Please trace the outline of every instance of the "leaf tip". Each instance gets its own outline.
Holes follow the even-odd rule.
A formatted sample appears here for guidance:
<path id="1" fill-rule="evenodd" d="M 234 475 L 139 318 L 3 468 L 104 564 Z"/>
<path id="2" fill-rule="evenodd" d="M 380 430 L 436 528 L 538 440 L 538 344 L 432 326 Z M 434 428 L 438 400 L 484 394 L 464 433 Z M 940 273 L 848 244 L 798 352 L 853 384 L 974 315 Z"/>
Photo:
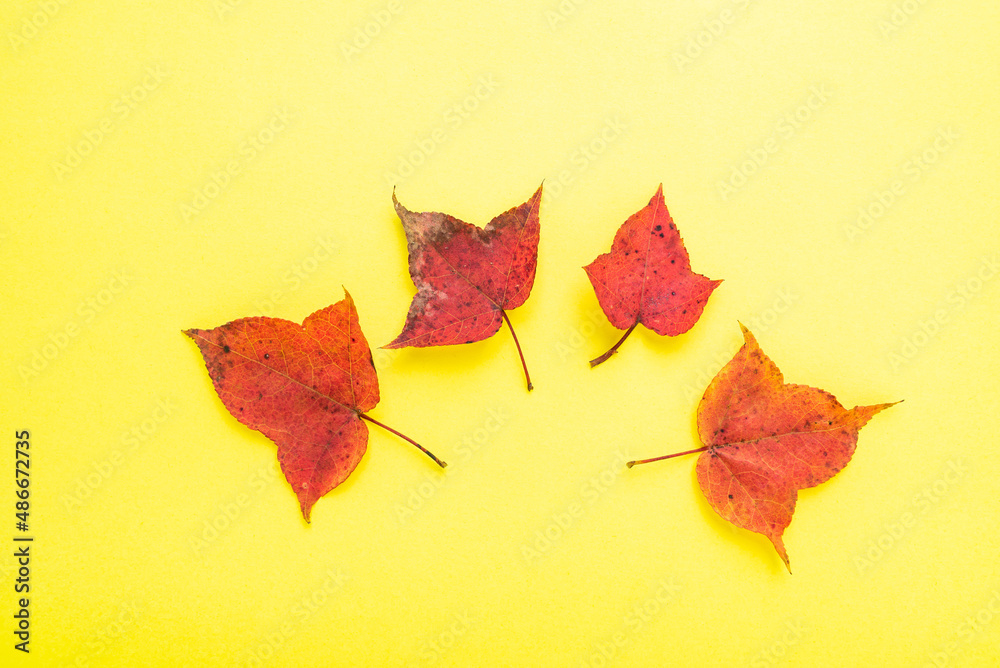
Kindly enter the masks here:
<path id="1" fill-rule="evenodd" d="M 744 337 L 744 342 L 752 347 L 757 345 L 756 339 L 752 332 L 741 322 L 738 321 L 742 333 Z"/>
<path id="2" fill-rule="evenodd" d="M 393 188 L 392 197 L 393 204 L 398 216 L 402 217 L 402 213 L 407 211 L 399 202 L 396 196 L 396 188 L 394 184 Z"/>
<path id="3" fill-rule="evenodd" d="M 880 412 L 901 402 L 902 400 L 893 402 L 878 404 L 867 406 L 857 406 L 851 410 L 859 411 L 859 415 L 862 417 L 863 421 L 859 421 L 859 429 L 870 419 Z"/>
<path id="4" fill-rule="evenodd" d="M 790 561 L 786 550 L 780 535 L 769 535 L 768 537 L 771 541 L 777 552 L 787 569 L 789 574 L 791 574 Z"/>

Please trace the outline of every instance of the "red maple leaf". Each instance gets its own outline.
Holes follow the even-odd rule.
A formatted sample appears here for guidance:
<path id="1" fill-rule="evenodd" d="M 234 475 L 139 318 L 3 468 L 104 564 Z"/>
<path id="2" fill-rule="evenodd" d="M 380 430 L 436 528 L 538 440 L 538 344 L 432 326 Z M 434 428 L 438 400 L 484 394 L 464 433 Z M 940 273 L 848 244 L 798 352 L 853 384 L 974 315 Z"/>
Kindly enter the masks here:
<path id="1" fill-rule="evenodd" d="M 414 444 L 444 468 L 446 464 L 411 439 L 364 414 L 379 403 L 379 384 L 369 347 L 360 327 L 353 300 L 346 290 L 344 300 L 309 315 L 301 325 L 279 318 L 257 317 L 239 319 L 210 330 L 188 329 L 184 333 L 196 341 L 218 395 L 231 414 L 241 423 L 264 434 L 278 446 L 277 455 L 283 473 L 297 495 L 303 516 L 308 523 L 314 503 L 350 476 L 367 449 L 368 431 L 363 419 L 380 426 Z"/>
<path id="2" fill-rule="evenodd" d="M 602 309 L 613 326 L 627 331 L 609 351 L 590 362 L 592 367 L 604 362 L 614 354 L 639 323 L 663 336 L 676 336 L 689 330 L 699 319 L 709 296 L 722 281 L 709 279 L 691 271 L 689 257 L 679 233 L 665 205 L 661 184 L 648 205 L 627 219 L 616 233 L 610 253 L 602 254 L 584 268 L 593 286 Z"/>
<path id="3" fill-rule="evenodd" d="M 831 478 L 846 466 L 855 451 L 859 431 L 871 417 L 895 403 L 889 403 L 845 409 L 830 393 L 805 385 L 785 384 L 778 368 L 761 350 L 752 333 L 740 324 L 746 342 L 710 383 L 698 407 L 697 420 L 700 439 L 705 445 L 694 450 L 628 463 L 628 467 L 701 451 L 696 467 L 698 483 L 713 509 L 723 518 L 736 525 L 764 535 L 771 541 L 790 573 L 789 561 L 781 535 L 791 521 L 797 498 L 797 490 L 815 486 Z"/>
<path id="4" fill-rule="evenodd" d="M 406 234 L 409 257 L 409 271 L 417 291 L 411 303 L 403 332 L 384 348 L 436 346 L 469 343 L 482 340 L 494 335 L 505 321 L 509 327 L 520 357 L 528 389 L 533 388 L 518 340 L 506 312 L 523 304 L 530 293 L 535 275 L 539 234 L 539 208 L 542 192 L 541 185 L 528 201 L 497 216 L 483 229 L 445 214 L 434 212 L 414 213 L 401 206 L 393 192 L 393 202 Z"/>

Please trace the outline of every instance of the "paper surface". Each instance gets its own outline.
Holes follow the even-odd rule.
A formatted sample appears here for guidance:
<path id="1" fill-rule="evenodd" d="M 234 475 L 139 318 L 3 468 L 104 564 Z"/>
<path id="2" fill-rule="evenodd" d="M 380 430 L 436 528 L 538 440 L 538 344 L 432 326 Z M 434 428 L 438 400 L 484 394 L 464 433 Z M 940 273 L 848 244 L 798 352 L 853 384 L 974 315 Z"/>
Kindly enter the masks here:
<path id="1" fill-rule="evenodd" d="M 70 3 L 8 2 L 1 22 L 0 91 L 2 315 L 8 337 L 0 356 L 0 438 L 8 459 L 0 496 L 0 609 L 3 665 L 76 666 L 406 666 L 995 665 L 1000 658 L 998 377 L 1000 313 L 998 10 L 994 3 L 846 2 L 830 8 L 777 2 L 605 3 L 554 0 L 486 6 L 455 2 L 291 2 Z M 256 314 L 300 320 L 341 297 L 350 290 L 379 372 L 382 401 L 370 415 L 417 440 L 450 464 L 443 472 L 415 448 L 373 425 L 366 456 L 347 482 L 317 503 L 307 526 L 277 468 L 274 445 L 231 418 L 215 394 L 197 349 L 181 332 Z M 822 387 L 848 406 L 905 400 L 865 426 L 852 462 L 830 482 L 803 492 L 785 538 L 794 574 L 789 576 L 766 538 L 733 528 L 714 514 L 696 486 L 693 455 L 627 470 L 624 462 L 698 447 L 694 413 L 705 386 L 742 343 L 738 321 L 748 326 L 788 381 Z M 511 313 L 536 390 L 526 393 L 517 353 L 506 327 L 483 343 L 432 349 L 378 350 L 400 333 L 413 292 L 392 191 L 413 211 L 442 211 L 479 225 L 529 197 L 544 179 L 538 270 L 529 301 Z M 723 280 L 694 329 L 672 339 L 639 328 L 611 360 L 591 371 L 587 363 L 621 337 L 601 312 L 582 267 L 607 250 L 621 222 L 645 205 L 659 183 L 697 272 Z M 28 530 L 17 530 L 16 433 L 30 432 Z M 28 592 L 18 593 L 19 549 L 28 545 Z M 27 609 L 28 655 L 14 648 Z"/>

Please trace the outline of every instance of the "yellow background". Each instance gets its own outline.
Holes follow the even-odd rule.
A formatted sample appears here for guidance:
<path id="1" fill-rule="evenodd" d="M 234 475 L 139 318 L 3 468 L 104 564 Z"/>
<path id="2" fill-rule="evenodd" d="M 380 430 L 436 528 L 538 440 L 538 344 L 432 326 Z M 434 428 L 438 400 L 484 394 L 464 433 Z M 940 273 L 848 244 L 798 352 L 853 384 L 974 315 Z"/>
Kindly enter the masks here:
<path id="1" fill-rule="evenodd" d="M 33 2 L 6 2 L 0 21 L 2 314 L 6 336 L 0 367 L 4 477 L 0 612 L 3 662 L 44 666 L 195 665 L 583 666 L 622 665 L 995 665 L 1000 658 L 998 383 L 998 49 L 1000 10 L 994 2 L 601 2 L 574 0 L 510 3 L 209 0 L 168 3 Z M 383 400 L 371 415 L 417 439 L 451 464 L 445 472 L 398 438 L 372 427 L 368 453 L 349 481 L 318 502 L 306 526 L 267 439 L 235 422 L 216 397 L 197 349 L 180 331 L 262 313 L 296 321 L 341 298 L 350 289 L 377 362 Z M 848 406 L 906 399 L 865 426 L 853 462 L 832 481 L 803 493 L 785 538 L 794 574 L 789 576 L 766 538 L 730 526 L 712 512 L 696 486 L 693 456 L 626 471 L 622 461 L 698 447 L 694 411 L 706 383 L 742 343 L 737 321 L 747 324 L 789 380 L 825 388 Z M 391 206 L 392 185 L 410 210 L 442 210 L 479 225 L 529 197 L 544 179 L 538 271 L 529 302 L 511 313 L 537 389 L 527 394 L 509 332 L 466 347 L 377 351 L 400 331 L 412 293 L 403 234 Z M 660 182 L 697 271 L 724 280 L 691 332 L 669 340 L 641 329 L 601 368 L 586 365 L 619 337 L 600 312 L 582 266 L 609 249 L 616 227 L 646 203 Z M 13 650 L 14 430 L 31 430 L 32 635 L 30 657 Z"/>

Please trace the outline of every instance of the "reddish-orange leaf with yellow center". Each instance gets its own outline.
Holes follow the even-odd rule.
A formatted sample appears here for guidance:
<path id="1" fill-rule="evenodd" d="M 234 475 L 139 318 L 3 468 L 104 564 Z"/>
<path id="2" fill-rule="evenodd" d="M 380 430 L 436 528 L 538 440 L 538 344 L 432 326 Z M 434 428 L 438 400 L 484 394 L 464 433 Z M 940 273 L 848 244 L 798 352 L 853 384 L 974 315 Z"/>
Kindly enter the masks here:
<path id="1" fill-rule="evenodd" d="M 417 290 L 411 304 L 403 331 L 386 348 L 438 346 L 476 342 L 493 336 L 505 321 L 511 332 L 521 360 L 528 390 L 533 388 L 518 340 L 506 312 L 523 304 L 530 293 L 535 275 L 539 234 L 539 212 L 542 190 L 541 185 L 528 201 L 499 215 L 483 229 L 445 214 L 434 212 L 414 213 L 402 206 L 393 194 L 394 206 L 406 232 L 410 274 Z"/>
<path id="2" fill-rule="evenodd" d="M 627 331 L 608 352 L 590 362 L 592 367 L 609 359 L 640 323 L 662 336 L 675 336 L 690 330 L 700 317 L 710 295 L 721 282 L 692 272 L 688 254 L 680 235 L 665 205 L 661 184 L 648 205 L 627 219 L 616 233 L 610 253 L 602 254 L 584 268 L 593 286 L 602 309 L 613 326 Z"/>
<path id="3" fill-rule="evenodd" d="M 798 490 L 815 486 L 829 479 L 845 467 L 854 453 L 859 431 L 871 417 L 895 403 L 889 403 L 845 409 L 830 393 L 805 385 L 785 384 L 778 368 L 762 351 L 752 333 L 740 324 L 746 341 L 732 360 L 724 366 L 705 391 L 697 412 L 698 431 L 704 447 L 685 452 L 628 463 L 628 467 L 701 451 L 696 468 L 698 483 L 713 509 L 723 518 L 736 525 L 764 535 L 771 541 L 790 573 L 789 561 L 781 535 L 792 520 Z"/>
<path id="4" fill-rule="evenodd" d="M 183 332 L 196 341 L 218 395 L 229 412 L 244 425 L 259 431 L 277 444 L 278 463 L 298 498 L 303 516 L 308 523 L 314 503 L 350 476 L 367 449 L 368 432 L 363 420 L 379 425 L 421 449 L 442 467 L 446 465 L 412 440 L 364 414 L 379 403 L 378 380 L 367 341 L 361 331 L 353 300 L 346 290 L 344 300 L 307 316 L 302 325 L 278 318 L 255 317 L 236 320 L 210 330 L 189 329 Z"/>

